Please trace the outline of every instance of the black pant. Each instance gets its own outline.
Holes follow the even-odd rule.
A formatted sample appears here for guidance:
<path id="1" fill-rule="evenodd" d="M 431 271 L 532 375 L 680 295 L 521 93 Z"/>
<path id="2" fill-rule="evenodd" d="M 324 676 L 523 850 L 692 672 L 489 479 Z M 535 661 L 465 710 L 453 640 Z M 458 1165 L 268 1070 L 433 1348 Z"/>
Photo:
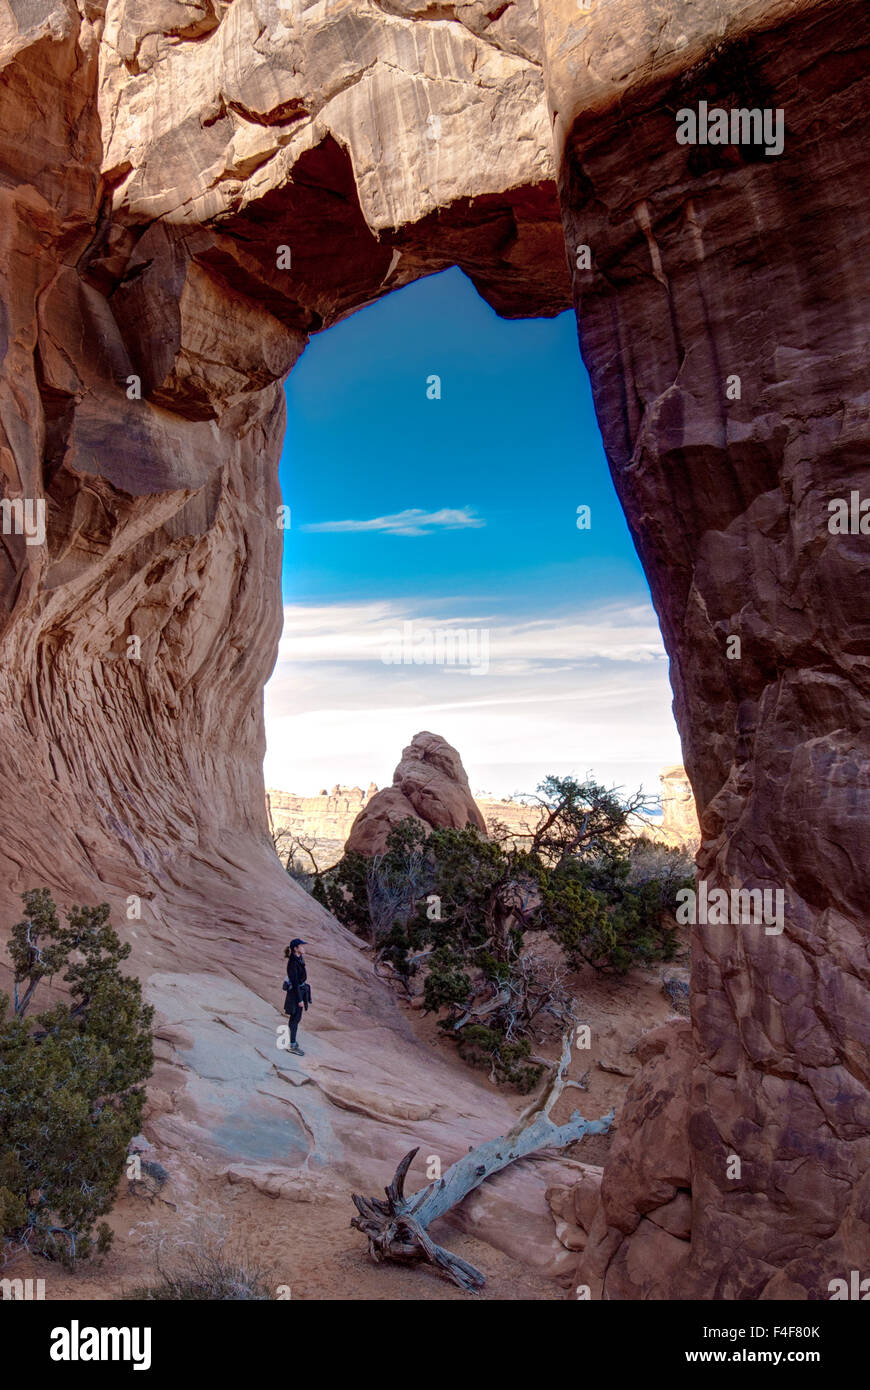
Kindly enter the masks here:
<path id="1" fill-rule="evenodd" d="M 290 1026 L 290 1037 L 291 1047 L 296 1045 L 298 1027 L 302 1017 L 303 1009 L 301 1005 L 297 1004 L 292 1012 L 288 1013 L 288 1019 Z"/>

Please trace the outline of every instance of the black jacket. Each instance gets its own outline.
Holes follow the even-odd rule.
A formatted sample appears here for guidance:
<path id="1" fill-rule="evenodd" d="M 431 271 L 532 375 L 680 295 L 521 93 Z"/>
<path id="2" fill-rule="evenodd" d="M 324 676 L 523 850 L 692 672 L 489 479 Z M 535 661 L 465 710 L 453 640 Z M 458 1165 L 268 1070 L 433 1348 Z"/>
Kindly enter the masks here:
<path id="1" fill-rule="evenodd" d="M 306 986 L 307 974 L 304 962 L 301 958 L 291 954 L 287 959 L 287 980 L 290 986 L 286 989 L 284 1011 L 288 1014 L 292 1014 L 305 1003 L 310 1002 L 310 987 Z"/>

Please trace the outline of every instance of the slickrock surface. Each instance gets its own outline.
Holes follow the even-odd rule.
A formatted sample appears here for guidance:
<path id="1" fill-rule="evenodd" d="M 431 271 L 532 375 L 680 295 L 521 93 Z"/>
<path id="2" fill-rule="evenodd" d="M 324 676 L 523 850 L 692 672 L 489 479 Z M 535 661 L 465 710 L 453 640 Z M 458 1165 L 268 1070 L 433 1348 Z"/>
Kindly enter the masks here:
<path id="1" fill-rule="evenodd" d="M 382 852 L 392 826 L 408 818 L 418 819 L 431 828 L 473 826 L 485 834 L 486 825 L 470 791 L 468 780 L 458 752 L 440 736 L 427 732 L 415 734 L 403 753 L 393 777 L 393 785 L 376 793 L 358 815 L 351 829 L 346 845 L 348 851 L 371 855 Z"/>
<path id="2" fill-rule="evenodd" d="M 126 930 L 161 1019 L 164 1053 L 153 1094 L 151 1130 L 181 1169 L 207 1165 L 276 1191 L 299 1182 L 374 1184 L 412 1141 L 450 1157 L 512 1116 L 511 1105 L 416 1042 L 357 942 L 301 895 L 270 855 L 264 806 L 262 687 L 274 661 L 280 621 L 277 464 L 285 421 L 281 382 L 313 332 L 414 277 L 456 263 L 505 315 L 555 313 L 571 302 L 559 205 L 573 267 L 577 245 L 590 245 L 593 269 L 573 272 L 574 300 L 608 456 L 649 581 L 671 658 L 676 710 L 703 831 L 699 870 L 711 885 L 766 887 L 786 893 L 786 931 L 701 925 L 693 935 L 692 1016 L 632 1084 L 613 1181 L 606 1171 L 580 1274 L 604 1296 L 827 1297 L 827 1281 L 867 1264 L 870 1179 L 868 892 L 870 790 L 866 536 L 828 533 L 828 500 L 870 490 L 867 448 L 868 10 L 806 0 L 597 0 L 438 8 L 411 1 L 137 3 L 31 0 L 0 15 L 1 466 L 5 496 L 47 502 L 46 542 L 6 533 L 0 551 L 0 912 L 12 923 L 21 889 L 46 882 L 64 902 L 142 899 Z M 676 145 L 674 111 L 703 99 L 786 111 L 785 153 Z M 303 1063 L 275 1054 L 280 948 L 293 933 L 309 937 L 316 1004 Z M 543 1194 L 534 1176 L 516 1183 L 524 1216 L 480 1229 L 547 1264 Z M 676 1133 L 687 1137 L 672 1172 L 646 1162 L 647 1146 L 670 1162 Z M 742 395 L 727 400 L 724 379 L 737 373 Z"/>

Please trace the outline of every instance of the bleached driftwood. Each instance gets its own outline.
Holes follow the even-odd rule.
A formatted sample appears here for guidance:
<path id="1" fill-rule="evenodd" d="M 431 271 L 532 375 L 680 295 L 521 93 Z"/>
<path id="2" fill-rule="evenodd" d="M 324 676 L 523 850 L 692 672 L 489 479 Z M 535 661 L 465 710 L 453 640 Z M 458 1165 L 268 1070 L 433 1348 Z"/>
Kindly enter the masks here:
<path id="1" fill-rule="evenodd" d="M 549 1087 L 525 1111 L 511 1131 L 501 1137 L 483 1143 L 453 1164 L 440 1178 L 407 1198 L 403 1192 L 406 1175 L 419 1148 L 412 1149 L 400 1162 L 390 1185 L 385 1188 L 386 1201 L 352 1194 L 359 1215 L 350 1224 L 368 1236 L 370 1256 L 377 1262 L 387 1258 L 402 1261 L 427 1260 L 435 1265 L 465 1291 L 477 1291 L 486 1283 L 484 1274 L 432 1240 L 427 1228 L 493 1175 L 519 1159 L 545 1149 L 561 1149 L 589 1135 L 608 1132 L 615 1112 L 594 1121 L 587 1121 L 575 1111 L 566 1123 L 558 1126 L 549 1118 L 556 1101 L 567 1087 L 583 1087 L 565 1077 L 571 1050 L 570 1034 L 565 1037 L 560 1063 Z"/>

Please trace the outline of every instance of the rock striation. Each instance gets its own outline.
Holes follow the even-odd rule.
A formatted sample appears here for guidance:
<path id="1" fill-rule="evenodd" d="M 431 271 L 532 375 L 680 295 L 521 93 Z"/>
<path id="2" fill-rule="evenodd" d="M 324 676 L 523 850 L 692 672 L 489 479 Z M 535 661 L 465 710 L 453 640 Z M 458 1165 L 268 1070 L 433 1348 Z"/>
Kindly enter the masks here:
<path id="1" fill-rule="evenodd" d="M 702 829 L 698 874 L 710 885 L 782 892 L 785 929 L 699 924 L 693 934 L 691 1013 L 634 1079 L 579 1276 L 604 1297 L 826 1298 L 828 1281 L 867 1263 L 870 1192 L 870 969 L 867 950 L 870 778 L 866 536 L 829 529 L 829 503 L 870 496 L 867 371 L 868 10 L 819 0 L 607 0 L 432 7 L 417 0 L 306 7 L 296 0 L 27 1 L 0 15 L 0 463 L 4 508 L 0 560 L 0 910 L 14 922 L 20 890 L 44 882 L 63 900 L 110 900 L 160 1014 L 164 1054 L 152 1097 L 154 1134 L 184 1161 L 268 1171 L 279 1189 L 293 1169 L 368 1187 L 418 1137 L 446 1158 L 505 1119 L 503 1103 L 417 1049 L 358 945 L 286 879 L 268 845 L 262 774 L 262 687 L 274 661 L 281 620 L 277 468 L 284 423 L 281 383 L 312 333 L 418 276 L 458 264 L 500 314 L 551 315 L 573 303 L 611 470 L 649 581 L 671 662 L 675 707 Z M 293 930 L 313 940 L 333 1026 L 315 1035 L 311 1084 L 273 1060 L 273 960 Z M 674 112 L 701 102 L 785 112 L 785 149 L 677 144 Z"/>

